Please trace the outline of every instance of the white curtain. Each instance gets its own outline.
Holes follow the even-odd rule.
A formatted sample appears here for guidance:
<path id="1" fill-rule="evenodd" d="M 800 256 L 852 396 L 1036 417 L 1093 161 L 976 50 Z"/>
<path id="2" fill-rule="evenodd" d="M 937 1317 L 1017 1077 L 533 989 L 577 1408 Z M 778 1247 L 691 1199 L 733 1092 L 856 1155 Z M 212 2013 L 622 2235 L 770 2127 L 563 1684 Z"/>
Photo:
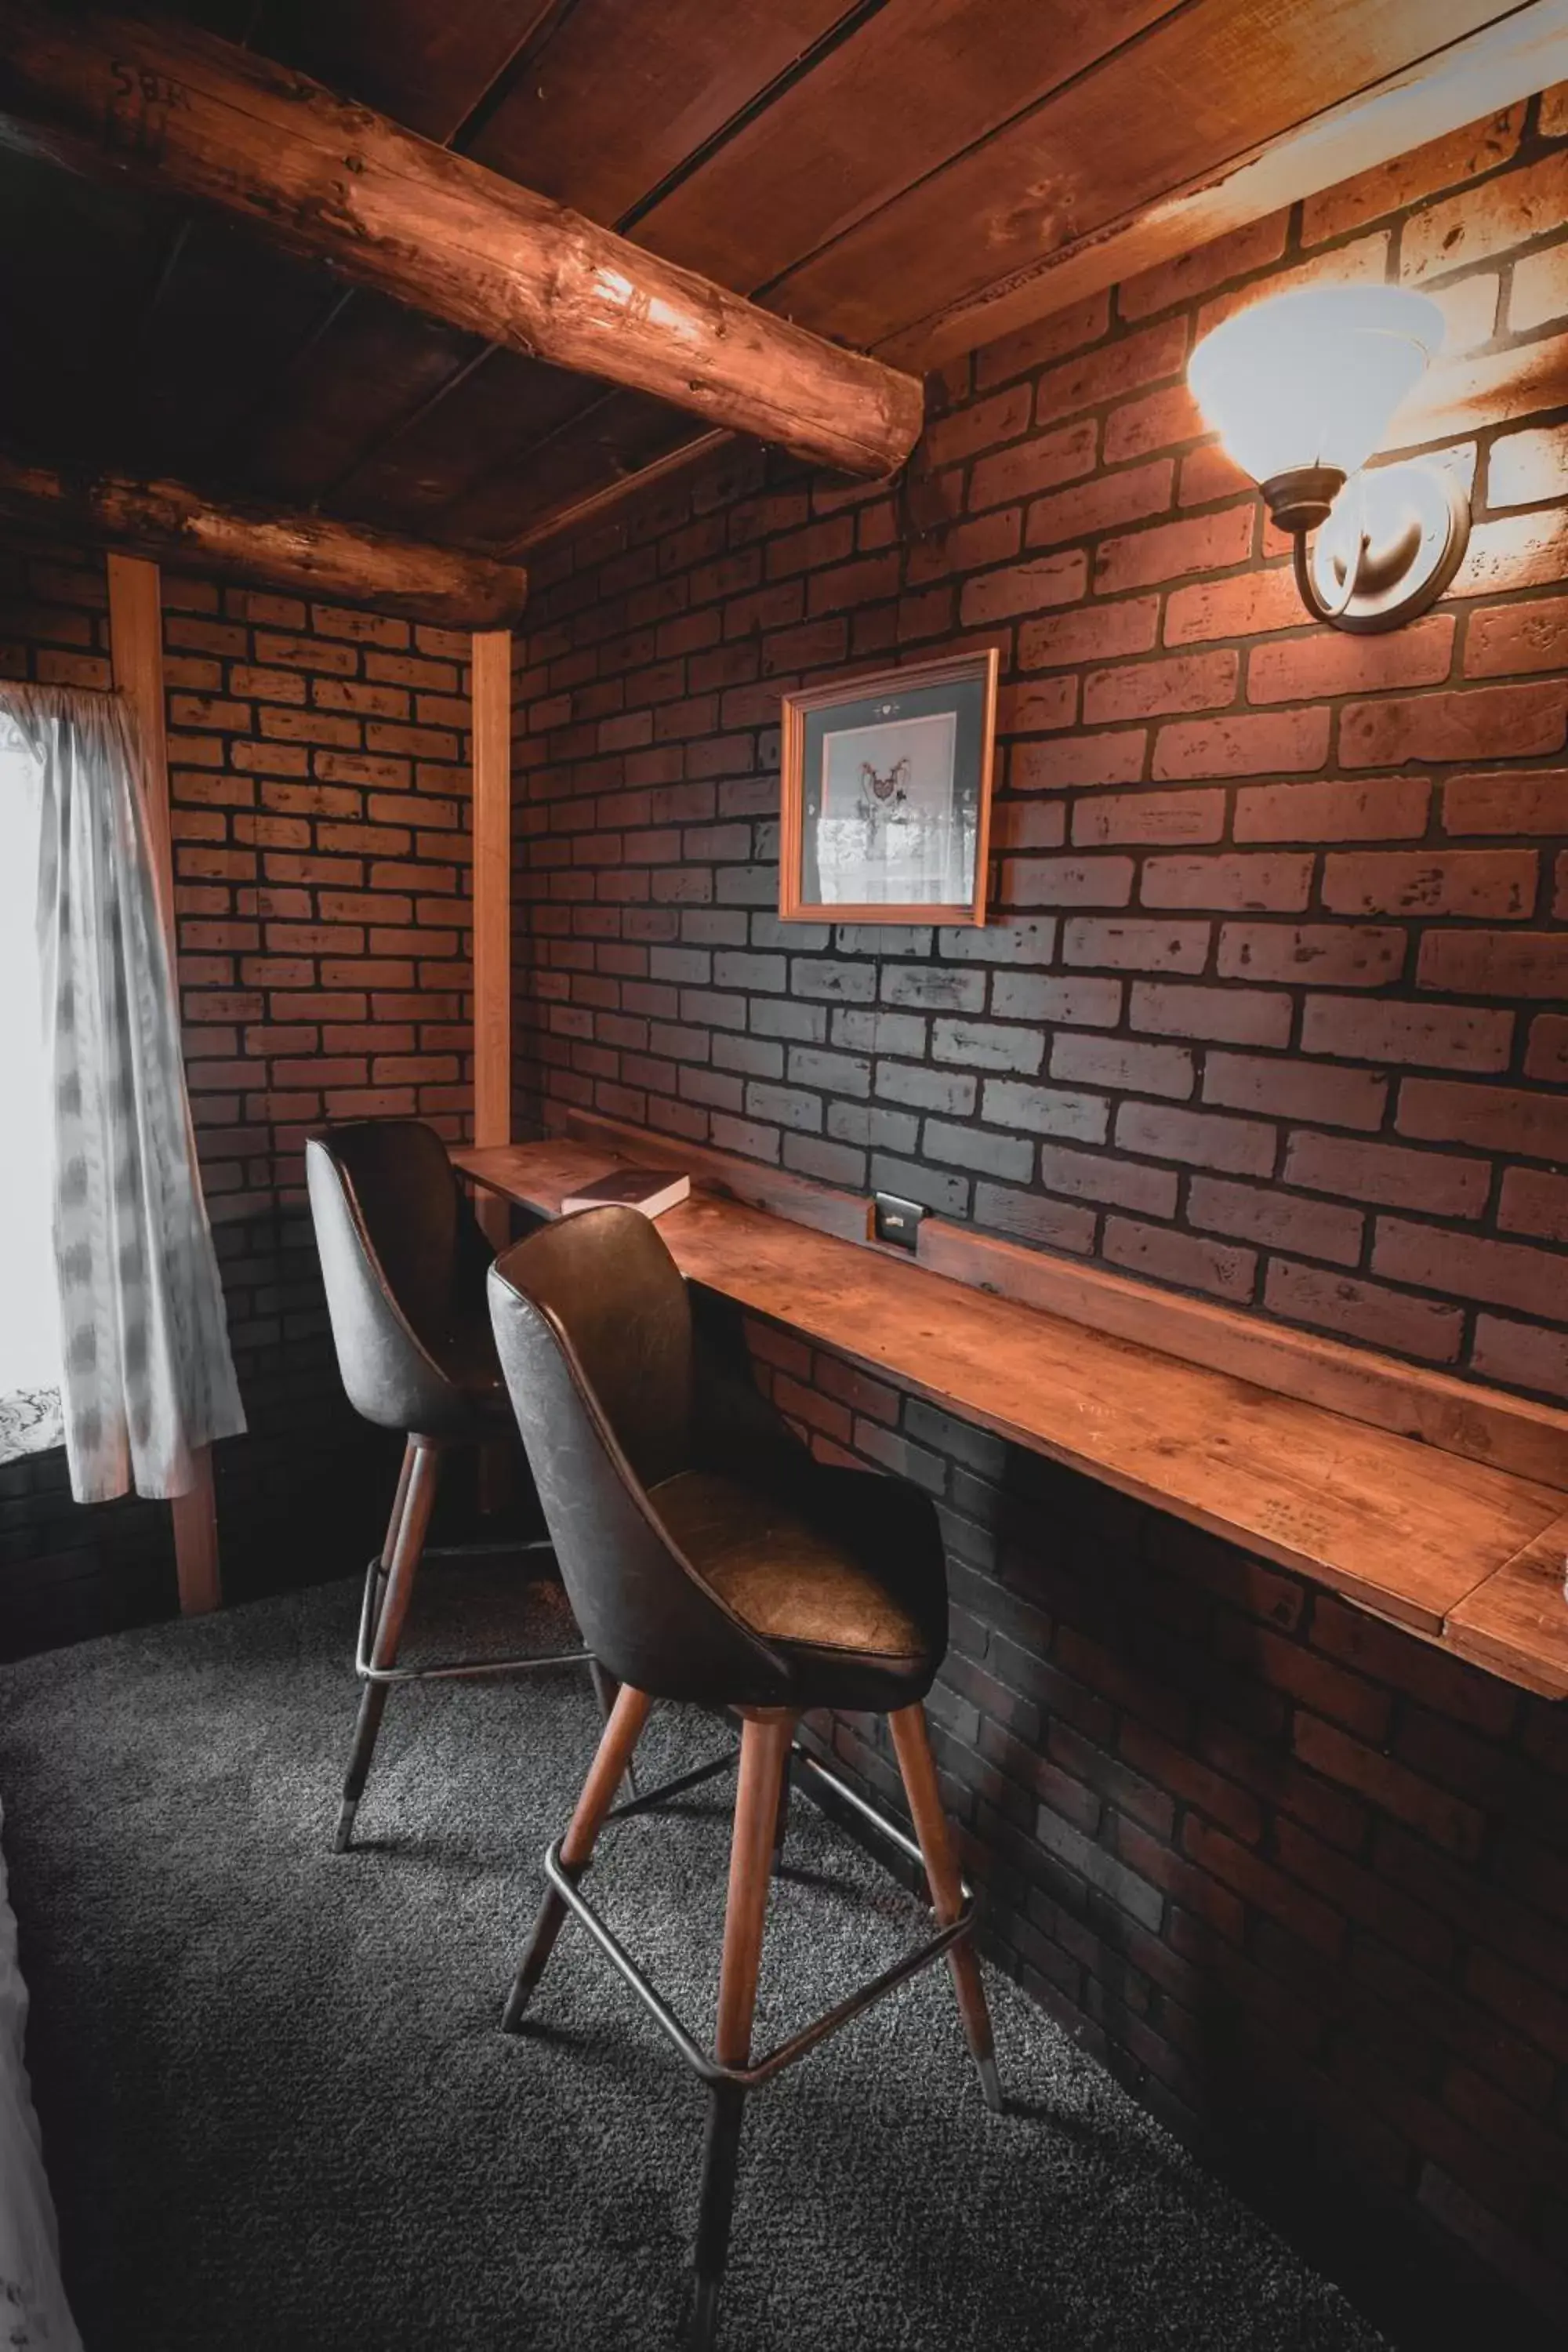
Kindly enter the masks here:
<path id="1" fill-rule="evenodd" d="M 191 1490 L 194 1449 L 245 1428 L 226 1331 L 220 1281 L 197 1171 L 180 1048 L 178 1014 L 146 839 L 137 747 L 128 711 L 120 698 L 80 690 L 4 686 L 0 702 L 41 764 L 37 918 L 41 1005 L 53 1107 L 53 1235 L 60 1303 L 62 1410 L 72 1493 L 79 1502 L 109 1500 L 128 1491 L 167 1498 Z"/>

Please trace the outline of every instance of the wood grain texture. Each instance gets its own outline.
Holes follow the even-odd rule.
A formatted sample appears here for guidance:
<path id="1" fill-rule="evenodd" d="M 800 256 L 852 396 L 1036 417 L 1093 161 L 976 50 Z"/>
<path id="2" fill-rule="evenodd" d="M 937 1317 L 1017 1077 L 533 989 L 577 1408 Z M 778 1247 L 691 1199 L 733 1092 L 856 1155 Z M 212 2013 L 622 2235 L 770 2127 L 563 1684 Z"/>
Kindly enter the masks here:
<path id="1" fill-rule="evenodd" d="M 653 1706 L 653 1698 L 627 1685 L 621 1685 L 572 1818 L 562 1842 L 562 1862 L 570 1869 L 582 1870 L 589 1864 L 599 1833 L 613 1805 Z"/>
<path id="2" fill-rule="evenodd" d="M 1568 1412 L 1392 1358 L 1262 1320 L 1254 1314 L 1154 1287 L 1101 1266 L 1051 1255 L 930 1216 L 919 1228 L 918 1262 L 937 1272 L 1271 1390 L 1541 1483 L 1568 1485 Z"/>
<path id="3" fill-rule="evenodd" d="M 772 1884 L 774 1838 L 784 1779 L 796 1718 L 788 1709 L 745 1711 L 734 1812 L 714 2054 L 721 2064 L 744 2068 L 749 2061 L 767 1904 Z"/>
<path id="4" fill-rule="evenodd" d="M 1411 65 L 1284 130 L 1272 141 L 1176 181 L 1164 193 L 1103 223 L 1081 228 L 1046 257 L 912 322 L 886 340 L 886 354 L 909 364 L 933 365 L 1116 284 L 1528 97 L 1562 73 L 1568 39 L 1568 7 L 1560 0 L 1542 0 L 1487 24 L 1438 56 Z"/>
<path id="5" fill-rule="evenodd" d="M 704 1190 L 779 1215 L 811 1229 L 870 1244 L 871 1204 L 862 1196 L 842 1192 L 787 1171 L 744 1160 L 708 1146 L 660 1135 L 595 1113 L 570 1110 L 566 1118 L 566 1130 L 574 1139 L 603 1146 L 615 1158 L 679 1169 L 701 1182 Z"/>
<path id="6" fill-rule="evenodd" d="M 901 0 L 875 13 L 809 72 L 738 127 L 721 148 L 648 208 L 637 226 L 639 243 L 737 287 L 754 290 L 843 236 L 924 175 L 970 149 L 1181 5 L 1173 0 Z"/>
<path id="7" fill-rule="evenodd" d="M 728 0 L 718 9 L 708 0 L 665 0 L 628 6 L 627 0 L 575 0 L 539 43 L 531 68 L 466 148 L 475 159 L 605 223 L 617 224 L 784 74 L 841 17 L 850 0 Z M 723 283 L 740 284 L 719 269 Z"/>
<path id="8" fill-rule="evenodd" d="M 475 635 L 472 652 L 474 1140 L 479 1147 L 506 1143 L 510 1138 L 511 1018 L 510 791 L 510 633 L 496 630 Z"/>
<path id="9" fill-rule="evenodd" d="M 1434 1636 L 1474 1588 L 1563 1515 L 1563 1490 L 1507 1474 L 1047 1313 L 966 1288 L 930 1271 L 733 1202 L 699 1194 L 659 1219 L 659 1229 L 686 1276 L 976 1424 L 1369 1604 L 1380 1612 Z M 555 1214 L 567 1189 L 605 1171 L 610 1155 L 588 1144 L 558 1141 L 454 1155 L 462 1170 L 542 1215 Z"/>
<path id="10" fill-rule="evenodd" d="M 65 23 L 35 0 L 0 4 L 0 110 L 12 142 L 76 170 L 109 171 L 244 218 L 272 241 L 493 342 L 655 394 L 709 421 L 752 433 L 818 462 L 876 477 L 900 465 L 919 436 L 924 405 L 920 382 L 771 316 L 709 281 L 653 257 L 578 215 L 251 53 L 167 24 L 146 26 L 94 13 Z"/>
<path id="11" fill-rule="evenodd" d="M 518 614 L 526 597 L 526 574 L 517 568 L 301 513 L 293 514 L 247 504 L 215 505 L 187 487 L 173 482 L 138 482 L 116 475 L 79 476 L 0 457 L 0 519 L 170 560 L 193 572 L 374 604 L 378 610 L 453 625 L 508 622 Z"/>
<path id="12" fill-rule="evenodd" d="M 946 1927 L 959 1916 L 963 1902 L 963 1886 L 942 1798 L 923 1706 L 918 1704 L 890 1713 L 888 1721 L 924 1865 L 933 1911 L 939 1926 Z M 994 2060 L 994 2040 L 978 1956 L 971 1935 L 949 1948 L 948 1962 L 969 2050 L 983 2068 Z"/>
<path id="13" fill-rule="evenodd" d="M 155 563 L 111 553 L 107 562 L 111 661 L 115 684 L 132 709 L 142 760 L 142 807 L 172 976 L 175 969 L 176 943 L 166 741 L 160 575 Z M 170 1503 L 181 1613 L 205 1613 L 221 1605 L 221 1570 L 211 1449 L 204 1445 L 192 1451 L 192 1488 Z"/>
<path id="14" fill-rule="evenodd" d="M 1449 1613 L 1444 1630 L 1445 1646 L 1548 1696 L 1568 1698 L 1568 1515 L 1557 1520 L 1483 1581 Z"/>
<path id="15" fill-rule="evenodd" d="M 966 348 L 1001 331 L 1007 322 L 994 304 L 1031 287 L 1034 318 L 1075 297 L 1037 291 L 1041 270 L 1055 255 L 1126 222 L 1177 190 L 1222 173 L 1320 115 L 1512 12 L 1497 0 L 1426 0 L 1402 7 L 1383 0 L 1321 0 L 1285 6 L 1280 0 L 1205 0 L 1183 9 L 904 192 L 777 279 L 769 297 L 820 327 L 875 345 L 902 331 L 926 353 Z M 1100 285 L 1123 276 L 1129 264 L 1118 258 Z M 966 323 L 952 336 L 943 322 L 962 311 Z M 1214 232 L 1185 233 L 1187 246 Z"/>
<path id="16" fill-rule="evenodd" d="M 1568 1411 L 1266 1320 L 1251 1313 L 1163 1289 L 1102 1266 L 1042 1251 L 931 1214 L 919 1227 L 918 1263 L 934 1273 L 1170 1355 L 1546 1486 L 1568 1486 Z M 592 1113 L 567 1109 L 565 1132 L 636 1160 L 686 1169 L 709 1190 L 872 1248 L 868 1202 L 791 1173 Z"/>
<path id="17" fill-rule="evenodd" d="M 163 660 L 161 585 L 156 563 L 111 552 L 106 560 L 112 669 L 115 686 L 131 708 L 142 761 L 142 806 L 166 947 L 173 972 L 177 954 Z"/>
<path id="18" fill-rule="evenodd" d="M 205 1445 L 192 1450 L 193 1486 L 185 1495 L 173 1498 L 170 1507 L 174 1543 L 178 1597 L 182 1614 L 209 1613 L 222 1605 L 221 1561 L 211 1449 Z"/>

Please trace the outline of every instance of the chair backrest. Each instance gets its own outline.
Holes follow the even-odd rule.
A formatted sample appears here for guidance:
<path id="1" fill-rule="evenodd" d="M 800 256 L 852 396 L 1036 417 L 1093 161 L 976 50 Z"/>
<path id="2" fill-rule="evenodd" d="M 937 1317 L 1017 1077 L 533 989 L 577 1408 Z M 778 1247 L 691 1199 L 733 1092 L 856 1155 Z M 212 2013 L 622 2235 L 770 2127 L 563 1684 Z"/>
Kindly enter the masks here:
<path id="1" fill-rule="evenodd" d="M 792 1685 L 788 1665 L 717 1597 L 668 1538 L 649 1489 L 694 1465 L 695 1351 L 687 1286 L 653 1223 L 633 1209 L 609 1205 L 562 1220 L 517 1244 L 497 1260 L 488 1278 L 492 1325 L 500 1362 L 566 1589 L 588 1647 L 616 1678 L 657 1696 L 741 1705 L 782 1705 Z"/>
<path id="2" fill-rule="evenodd" d="M 464 1402 L 439 1361 L 441 1340 L 450 1329 L 460 1278 L 468 1265 L 476 1297 L 479 1274 L 488 1255 L 439 1136 L 421 1120 L 348 1121 L 310 1136 L 306 1151 L 309 1193 L 340 1370 L 351 1402 L 364 1417 L 384 1426 L 434 1433 L 465 1414 Z"/>

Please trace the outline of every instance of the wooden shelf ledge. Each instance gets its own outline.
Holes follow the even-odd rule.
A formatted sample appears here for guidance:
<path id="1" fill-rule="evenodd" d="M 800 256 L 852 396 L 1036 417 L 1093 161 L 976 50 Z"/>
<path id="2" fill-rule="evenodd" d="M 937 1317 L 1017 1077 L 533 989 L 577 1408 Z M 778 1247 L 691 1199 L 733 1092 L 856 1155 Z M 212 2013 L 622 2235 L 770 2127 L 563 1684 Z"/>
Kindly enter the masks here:
<path id="1" fill-rule="evenodd" d="M 627 1158 L 685 1164 L 702 1189 L 658 1222 L 686 1277 L 978 1425 L 1324 1584 L 1419 1635 L 1539 1693 L 1568 1696 L 1568 1610 L 1562 1594 L 1568 1490 L 1500 1462 L 1484 1414 L 1457 1428 L 1489 1459 L 1180 1354 L 1042 1304 L 1023 1303 L 868 1242 L 866 1202 L 630 1129 L 453 1154 L 463 1172 L 539 1216 L 555 1216 L 567 1192 Z M 1516 1447 L 1525 1460 L 1568 1459 L 1549 1408 L 1523 1408 Z M 1100 1295 L 1081 1285 L 1096 1270 L 1074 1267 L 1075 1297 L 1087 1313 Z M 733 1197 L 740 1183 L 769 1191 L 767 1207 Z M 989 1264 L 939 1242 L 953 1268 Z M 1050 1269 L 1059 1264 L 1001 1243 L 996 1247 Z"/>

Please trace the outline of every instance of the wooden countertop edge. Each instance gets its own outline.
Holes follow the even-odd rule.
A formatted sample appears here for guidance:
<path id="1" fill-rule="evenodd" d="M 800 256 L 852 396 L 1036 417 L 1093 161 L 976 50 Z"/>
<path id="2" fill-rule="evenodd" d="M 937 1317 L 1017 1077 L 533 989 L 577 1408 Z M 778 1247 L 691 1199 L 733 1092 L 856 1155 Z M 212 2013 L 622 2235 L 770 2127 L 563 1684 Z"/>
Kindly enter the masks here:
<path id="1" fill-rule="evenodd" d="M 948 1277 L 1046 1311 L 1512 1475 L 1568 1492 L 1568 1412 L 1266 1320 L 1253 1314 L 1169 1291 L 1094 1265 L 928 1215 L 921 1225 L 916 1263 Z M 555 1131 L 660 1164 L 682 1167 L 697 1180 L 757 1207 L 909 1263 L 909 1254 L 877 1244 L 869 1237 L 870 1202 L 783 1171 L 596 1114 L 567 1110 Z"/>
<path id="2" fill-rule="evenodd" d="M 802 1321 L 802 1333 L 840 1355 L 1006 1440 L 1171 1515 L 1323 1586 L 1415 1636 L 1549 1698 L 1568 1695 L 1568 1606 L 1564 1606 L 1560 1642 L 1547 1615 L 1535 1640 L 1521 1619 L 1540 1577 L 1540 1560 L 1559 1555 L 1568 1538 L 1568 1507 L 1480 1578 L 1447 1614 L 1387 1585 L 1374 1585 L 1332 1559 L 1324 1559 L 1258 1528 L 1125 1473 L 1041 1430 L 1027 1427 L 925 1381 L 914 1367 L 890 1367 L 878 1355 L 862 1355 L 839 1330 L 826 1335 Z M 1343 1412 L 1331 1401 L 1277 1387 L 1251 1373 L 1155 1345 L 1138 1334 L 1123 1334 L 1111 1321 L 1067 1313 L 1051 1291 L 1037 1299 L 987 1282 L 966 1282 L 945 1263 L 921 1263 L 865 1238 L 868 1202 L 773 1169 L 761 1169 L 762 1183 L 750 1183 L 753 1167 L 706 1148 L 688 1148 L 607 1119 L 574 1118 L 557 1132 L 559 1138 L 605 1149 L 613 1157 L 641 1157 L 655 1164 L 682 1164 L 701 1187 L 843 1242 L 856 1242 L 901 1268 L 994 1294 L 1006 1306 L 1092 1327 L 1156 1355 L 1177 1355 L 1182 1363 L 1230 1376 L 1246 1387 L 1283 1395 L 1320 1412 Z M 500 1152 L 454 1150 L 454 1162 L 483 1181 L 495 1181 L 474 1162 L 494 1163 Z M 1526 1475 L 1498 1461 L 1498 1454 L 1450 1446 L 1447 1450 L 1512 1478 Z M 1406 1442 L 1422 1442 L 1418 1433 L 1363 1412 L 1346 1415 Z M 996 1244 L 1024 1261 L 1037 1261 L 1036 1252 Z M 779 1318 L 741 1301 L 767 1320 Z M 756 1189 L 770 1200 L 747 1200 Z M 963 1228 L 946 1228 L 966 1241 Z M 1074 1265 L 1072 1275 L 1094 1272 Z"/>
<path id="3" fill-rule="evenodd" d="M 1448 1614 L 1443 1624 L 1441 1646 L 1552 1698 L 1568 1696 L 1568 1515 L 1564 1513 L 1483 1579 Z"/>

